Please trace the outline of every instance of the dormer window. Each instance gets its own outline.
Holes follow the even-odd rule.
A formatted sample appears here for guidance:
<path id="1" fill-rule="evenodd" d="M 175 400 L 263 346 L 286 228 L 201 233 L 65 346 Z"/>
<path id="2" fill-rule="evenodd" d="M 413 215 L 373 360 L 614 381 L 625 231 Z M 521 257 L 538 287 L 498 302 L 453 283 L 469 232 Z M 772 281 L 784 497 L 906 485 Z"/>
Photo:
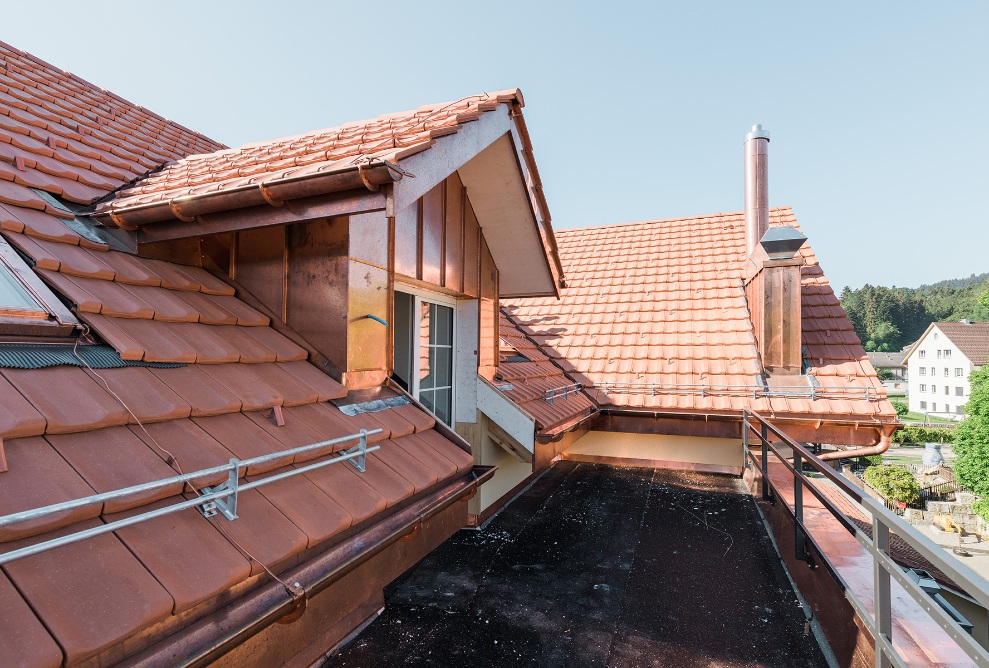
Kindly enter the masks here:
<path id="1" fill-rule="evenodd" d="M 22 257 L 0 236 L 0 336 L 67 336 L 78 324 L 77 320 L 30 269 Z"/>

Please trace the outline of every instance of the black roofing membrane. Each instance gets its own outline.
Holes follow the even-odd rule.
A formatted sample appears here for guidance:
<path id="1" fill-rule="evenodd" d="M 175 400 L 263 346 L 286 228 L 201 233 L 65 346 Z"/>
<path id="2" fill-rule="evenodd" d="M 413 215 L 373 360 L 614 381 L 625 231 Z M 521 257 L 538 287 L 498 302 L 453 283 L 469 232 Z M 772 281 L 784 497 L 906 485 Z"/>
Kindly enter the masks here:
<path id="1" fill-rule="evenodd" d="M 804 635 L 804 614 L 755 507 L 738 479 L 711 474 L 615 467 L 561 461 L 480 531 L 461 531 L 385 590 L 386 611 L 326 666 L 706 666 L 824 667 L 828 665 L 812 634 Z"/>

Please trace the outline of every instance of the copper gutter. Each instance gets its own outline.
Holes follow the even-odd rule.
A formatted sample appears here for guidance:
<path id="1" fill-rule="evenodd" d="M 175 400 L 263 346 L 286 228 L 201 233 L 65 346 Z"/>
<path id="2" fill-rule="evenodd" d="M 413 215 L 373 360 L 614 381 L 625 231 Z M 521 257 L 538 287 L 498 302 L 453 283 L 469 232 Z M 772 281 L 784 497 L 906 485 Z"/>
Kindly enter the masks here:
<path id="1" fill-rule="evenodd" d="M 274 623 L 298 611 L 297 598 L 289 597 L 284 587 L 277 583 L 270 583 L 247 598 L 215 612 L 122 663 L 135 668 L 150 668 L 167 665 L 195 668 L 208 666 L 237 646 Z M 285 574 L 283 580 L 300 583 L 307 599 L 315 596 L 390 546 L 417 531 L 422 524 L 460 500 L 473 496 L 477 487 L 492 477 L 497 467 L 475 466 L 470 474 L 354 536 L 313 560 Z"/>
<path id="2" fill-rule="evenodd" d="M 287 201 L 354 189 L 366 188 L 375 192 L 379 186 L 397 181 L 409 174 L 392 162 L 385 160 L 374 160 L 367 162 L 315 173 L 276 179 L 230 188 L 177 197 L 145 204 L 117 207 L 111 202 L 109 206 L 92 214 L 103 224 L 111 224 L 128 230 L 141 225 L 178 219 L 189 222 L 201 215 L 261 205 L 280 206 Z"/>
<path id="3" fill-rule="evenodd" d="M 741 414 L 736 412 L 694 412 L 623 408 L 614 408 L 603 405 L 600 409 L 600 414 L 660 418 L 666 418 L 715 420 L 737 422 L 741 422 Z M 895 427 L 890 433 L 902 425 L 898 422 L 893 423 L 876 420 L 827 420 L 818 416 L 808 415 L 772 416 L 773 421 L 812 423 L 825 423 L 835 426 L 863 428 L 872 428 Z"/>
<path id="4" fill-rule="evenodd" d="M 536 443 L 544 444 L 552 443 L 561 440 L 563 436 L 570 432 L 575 431 L 601 414 L 596 405 L 590 413 L 576 417 L 570 421 L 555 425 L 551 428 L 541 433 L 537 432 L 535 436 Z"/>

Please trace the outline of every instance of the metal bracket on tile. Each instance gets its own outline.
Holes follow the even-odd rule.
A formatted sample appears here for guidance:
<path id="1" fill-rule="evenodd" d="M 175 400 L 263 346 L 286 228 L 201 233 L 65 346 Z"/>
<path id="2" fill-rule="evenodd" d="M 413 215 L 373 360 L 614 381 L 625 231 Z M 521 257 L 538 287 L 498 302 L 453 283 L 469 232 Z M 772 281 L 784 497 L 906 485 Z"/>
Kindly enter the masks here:
<path id="1" fill-rule="evenodd" d="M 227 492 L 231 492 L 228 496 L 221 498 L 216 498 L 200 505 L 198 510 L 207 518 L 215 516 L 218 512 L 231 521 L 238 519 L 237 506 L 239 487 L 239 478 L 240 460 L 233 458 L 228 462 L 232 467 L 228 472 L 228 479 L 219 485 L 212 487 L 206 487 L 201 490 L 205 495 Z"/>
<path id="2" fill-rule="evenodd" d="M 348 460 L 355 468 L 362 473 L 366 471 L 367 436 L 369 432 L 365 429 L 360 429 L 360 442 L 355 446 L 340 453 L 343 455 L 351 455 L 359 452 L 358 456 Z"/>
<path id="3" fill-rule="evenodd" d="M 579 384 L 571 384 L 566 386 L 549 389 L 544 392 L 543 399 L 553 405 L 555 398 L 560 398 L 561 396 L 564 400 L 568 400 L 570 394 L 577 395 L 582 386 Z"/>

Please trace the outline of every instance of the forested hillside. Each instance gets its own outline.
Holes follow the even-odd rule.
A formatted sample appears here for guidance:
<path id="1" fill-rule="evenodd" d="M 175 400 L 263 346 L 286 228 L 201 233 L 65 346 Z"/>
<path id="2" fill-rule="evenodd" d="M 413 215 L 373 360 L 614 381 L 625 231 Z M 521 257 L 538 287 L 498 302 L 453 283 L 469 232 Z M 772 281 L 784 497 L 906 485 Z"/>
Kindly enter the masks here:
<path id="1" fill-rule="evenodd" d="M 905 288 L 866 285 L 858 289 L 845 288 L 840 296 L 841 303 L 867 351 L 897 351 L 916 340 L 932 321 L 949 321 L 967 319 L 974 321 L 989 321 L 989 299 L 979 299 L 989 288 L 989 274 L 973 275 L 968 278 L 948 280 L 915 288 Z"/>

